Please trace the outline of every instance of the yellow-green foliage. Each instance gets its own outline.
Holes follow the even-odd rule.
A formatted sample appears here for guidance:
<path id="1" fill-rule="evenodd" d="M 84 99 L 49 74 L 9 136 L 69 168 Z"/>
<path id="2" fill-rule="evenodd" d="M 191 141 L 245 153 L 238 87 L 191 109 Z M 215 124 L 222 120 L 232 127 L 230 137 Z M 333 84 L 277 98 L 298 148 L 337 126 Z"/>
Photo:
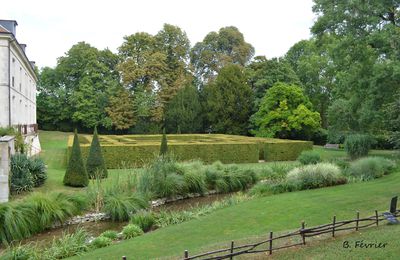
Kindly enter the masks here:
<path id="1" fill-rule="evenodd" d="M 269 161 L 295 160 L 303 150 L 312 149 L 312 142 L 287 140 L 216 134 L 171 134 L 167 135 L 169 152 L 175 156 L 180 161 L 199 159 L 207 163 L 211 163 L 218 160 L 224 163 L 254 163 L 261 159 L 265 159 Z M 139 167 L 149 162 L 159 154 L 161 135 L 104 135 L 99 137 L 104 158 L 107 168 L 116 168 L 124 166 L 129 167 Z M 88 135 L 82 136 L 87 140 L 82 140 L 81 145 L 82 157 L 86 160 L 89 150 L 92 136 Z M 68 155 L 70 154 L 72 143 L 72 137 L 70 137 L 68 145 Z"/>

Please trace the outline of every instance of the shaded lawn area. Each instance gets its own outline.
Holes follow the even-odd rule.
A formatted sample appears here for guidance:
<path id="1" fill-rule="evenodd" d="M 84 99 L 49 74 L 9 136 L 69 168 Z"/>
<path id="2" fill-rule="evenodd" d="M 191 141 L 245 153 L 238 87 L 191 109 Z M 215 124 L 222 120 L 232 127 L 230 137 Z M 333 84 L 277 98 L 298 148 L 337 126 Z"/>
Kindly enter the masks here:
<path id="1" fill-rule="evenodd" d="M 280 231 L 296 229 L 300 227 L 300 221 L 305 220 L 308 226 L 312 226 L 331 222 L 332 216 L 336 215 L 338 220 L 355 218 L 355 211 L 359 210 L 362 216 L 368 216 L 373 215 L 373 210 L 387 210 L 390 198 L 399 193 L 400 171 L 370 182 L 351 184 L 321 189 L 295 192 L 254 199 L 231 207 L 219 210 L 207 216 L 181 224 L 157 230 L 139 237 L 104 248 L 93 251 L 72 259 L 117 259 L 124 255 L 132 259 L 148 259 L 169 256 L 181 257 L 185 248 L 192 254 L 206 251 L 218 244 L 222 243 L 226 245 L 232 240 L 239 240 L 247 237 L 266 236 L 269 231 Z"/>
<path id="2" fill-rule="evenodd" d="M 299 259 L 311 259 L 320 260 L 330 259 L 334 260 L 341 259 L 399 259 L 400 253 L 400 240 L 398 239 L 400 235 L 400 225 L 387 225 L 383 226 L 361 230 L 360 232 L 354 232 L 347 235 L 341 235 L 334 238 L 330 238 L 322 241 L 315 241 L 303 247 L 278 252 L 273 254 L 272 259 L 286 260 Z M 361 240 L 364 243 L 388 244 L 383 248 L 361 248 L 360 245 Z M 251 259 L 261 259 L 265 258 L 265 255 L 260 255 L 255 257 L 251 257 Z"/>

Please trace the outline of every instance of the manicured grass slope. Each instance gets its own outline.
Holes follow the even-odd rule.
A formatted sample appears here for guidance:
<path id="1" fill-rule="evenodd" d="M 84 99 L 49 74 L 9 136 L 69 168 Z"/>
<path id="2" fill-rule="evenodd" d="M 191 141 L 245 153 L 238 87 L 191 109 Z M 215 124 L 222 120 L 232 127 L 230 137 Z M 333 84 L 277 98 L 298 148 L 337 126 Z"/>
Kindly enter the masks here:
<path id="1" fill-rule="evenodd" d="M 196 253 L 221 242 L 241 239 L 252 236 L 266 235 L 270 231 L 281 231 L 299 228 L 301 220 L 305 220 L 307 224 L 311 226 L 330 222 L 333 215 L 337 216 L 338 220 L 343 219 L 354 218 L 356 209 L 360 211 L 362 216 L 372 215 L 374 209 L 387 210 L 390 197 L 398 194 L 399 190 L 400 173 L 398 172 L 383 178 L 369 182 L 352 184 L 321 189 L 289 193 L 255 199 L 238 205 L 223 209 L 205 217 L 178 225 L 172 226 L 149 233 L 129 241 L 125 241 L 107 248 L 96 250 L 82 256 L 81 259 L 116 259 L 124 255 L 136 259 L 142 259 L 157 258 L 165 256 L 180 256 L 186 248 L 192 253 Z"/>
<path id="2" fill-rule="evenodd" d="M 400 225 L 386 225 L 384 226 L 362 230 L 359 232 L 354 232 L 348 235 L 342 235 L 321 241 L 310 243 L 305 247 L 300 247 L 295 249 L 282 251 L 274 254 L 272 259 L 286 260 L 299 259 L 327 260 L 348 259 L 399 259 L 400 253 L 400 240 L 398 239 L 400 235 Z M 356 241 L 363 241 L 363 243 L 388 243 L 384 248 L 364 248 L 356 247 Z M 352 248 L 344 248 L 343 244 L 346 240 L 351 247 Z M 253 257 L 250 259 L 262 259 L 266 257 L 260 254 L 259 256 Z"/>

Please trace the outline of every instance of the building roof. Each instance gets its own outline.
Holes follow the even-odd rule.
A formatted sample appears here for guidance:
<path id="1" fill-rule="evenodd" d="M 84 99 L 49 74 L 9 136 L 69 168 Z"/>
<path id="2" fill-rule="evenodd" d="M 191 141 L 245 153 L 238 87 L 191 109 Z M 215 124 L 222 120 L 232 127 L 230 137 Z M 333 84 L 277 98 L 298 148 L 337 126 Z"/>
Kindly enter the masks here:
<path id="1" fill-rule="evenodd" d="M 0 33 L 10 33 L 7 29 L 0 25 Z"/>

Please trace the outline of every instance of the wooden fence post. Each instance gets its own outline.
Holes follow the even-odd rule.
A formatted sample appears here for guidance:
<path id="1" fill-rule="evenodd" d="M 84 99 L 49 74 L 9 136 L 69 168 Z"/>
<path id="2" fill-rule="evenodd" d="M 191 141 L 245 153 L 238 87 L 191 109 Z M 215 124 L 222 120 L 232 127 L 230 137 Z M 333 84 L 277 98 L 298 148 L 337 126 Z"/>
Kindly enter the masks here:
<path id="1" fill-rule="evenodd" d="M 269 238 L 269 253 L 271 256 L 272 252 L 272 245 L 273 233 L 271 230 Z"/>
<path id="2" fill-rule="evenodd" d="M 379 225 L 379 221 L 378 212 L 379 211 L 375 210 L 376 224 L 377 227 Z"/>
<path id="3" fill-rule="evenodd" d="M 356 231 L 360 230 L 359 229 L 359 218 L 360 214 L 358 210 L 357 212 L 356 227 Z"/>
<path id="4" fill-rule="evenodd" d="M 189 254 L 188 250 L 185 250 L 184 253 L 184 259 L 189 259 Z"/>
<path id="5" fill-rule="evenodd" d="M 333 225 L 332 233 L 333 238 L 335 235 L 335 228 L 336 218 L 336 214 L 333 218 L 333 219 L 332 227 Z"/>
<path id="6" fill-rule="evenodd" d="M 231 241 L 230 253 L 233 254 L 234 246 L 234 241 Z M 233 258 L 232 254 L 230 257 L 230 260 L 234 259 Z"/>
<path id="7" fill-rule="evenodd" d="M 305 245 L 306 244 L 304 231 L 305 227 L 305 221 L 302 221 L 301 226 L 301 232 L 303 245 Z"/>
<path id="8" fill-rule="evenodd" d="M 127 260 L 127 257 L 126 256 L 122 256 L 122 260 Z"/>

